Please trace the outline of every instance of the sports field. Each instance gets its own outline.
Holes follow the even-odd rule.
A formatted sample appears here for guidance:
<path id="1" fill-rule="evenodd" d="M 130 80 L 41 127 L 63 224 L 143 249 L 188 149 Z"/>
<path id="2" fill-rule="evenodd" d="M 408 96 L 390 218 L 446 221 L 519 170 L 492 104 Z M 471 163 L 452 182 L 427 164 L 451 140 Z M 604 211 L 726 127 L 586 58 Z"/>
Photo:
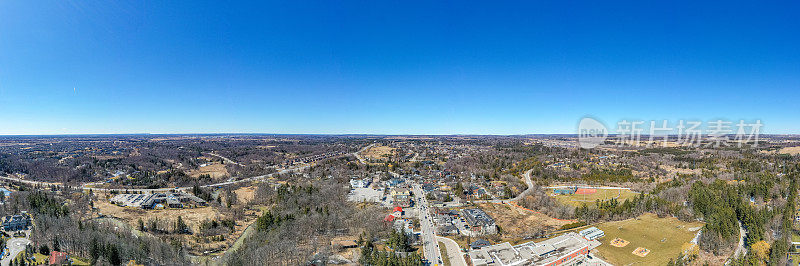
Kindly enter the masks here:
<path id="1" fill-rule="evenodd" d="M 594 189 L 597 190 L 593 193 L 587 194 L 557 195 L 553 195 L 553 189 L 549 190 L 551 196 L 562 202 L 562 203 L 578 207 L 585 203 L 589 206 L 593 206 L 598 199 L 603 200 L 608 200 L 616 197 L 618 201 L 622 202 L 627 199 L 631 199 L 637 194 L 627 189 Z"/>
<path id="2" fill-rule="evenodd" d="M 701 222 L 682 222 L 675 218 L 659 218 L 654 214 L 647 213 L 634 219 L 604 223 L 596 226 L 605 232 L 605 236 L 598 240 L 603 244 L 597 248 L 599 254 L 608 262 L 615 265 L 628 265 L 632 264 L 645 265 L 665 265 L 672 258 L 677 257 L 680 252 L 691 247 L 690 243 L 703 223 Z M 616 246 L 610 243 L 616 239 L 620 239 L 629 242 L 621 246 L 619 241 Z M 638 255 L 633 253 L 638 249 L 640 251 Z M 649 252 L 640 252 L 645 250 Z"/>

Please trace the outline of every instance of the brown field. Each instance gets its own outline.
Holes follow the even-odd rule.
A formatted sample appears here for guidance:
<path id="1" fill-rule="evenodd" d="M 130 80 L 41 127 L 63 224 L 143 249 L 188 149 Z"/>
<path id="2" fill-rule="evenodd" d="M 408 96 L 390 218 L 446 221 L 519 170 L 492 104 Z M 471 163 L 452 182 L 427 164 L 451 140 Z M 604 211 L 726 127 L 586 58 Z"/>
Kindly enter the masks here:
<path id="1" fill-rule="evenodd" d="M 782 154 L 786 154 L 795 155 L 800 154 L 800 146 L 796 146 L 798 147 L 786 147 L 779 150 L 778 153 Z"/>
<path id="2" fill-rule="evenodd" d="M 669 173 L 678 174 L 690 174 L 688 175 L 694 174 L 698 175 L 702 174 L 701 169 L 694 169 L 678 168 L 668 165 L 661 165 L 660 168 L 663 169 Z"/>
<path id="3" fill-rule="evenodd" d="M 218 163 L 210 163 L 210 164 L 188 172 L 188 175 L 195 178 L 205 174 L 209 175 L 213 178 L 220 178 L 230 176 L 224 164 Z"/>
<path id="4" fill-rule="evenodd" d="M 534 227 L 546 231 L 557 230 L 569 222 L 555 219 L 540 213 L 535 213 L 503 204 L 484 203 L 486 204 L 479 204 L 479 207 L 492 217 L 500 228 L 502 228 L 503 234 L 508 237 L 514 237 L 527 236 Z"/>
<path id="5" fill-rule="evenodd" d="M 391 147 L 387 146 L 375 146 L 363 151 L 363 155 L 365 158 L 375 160 L 384 159 L 391 155 L 395 153 L 396 149 L 396 148 Z"/>
<path id="6" fill-rule="evenodd" d="M 703 222 L 683 222 L 674 217 L 660 218 L 654 214 L 646 213 L 636 218 L 619 221 L 608 222 L 597 225 L 606 235 L 598 240 L 603 244 L 597 248 L 600 256 L 613 265 L 627 265 L 631 264 L 648 265 L 665 265 L 668 261 L 691 246 L 690 242 L 695 236 L 699 228 L 703 226 Z M 617 239 L 623 239 L 630 243 L 622 247 L 616 247 L 612 242 Z M 648 252 L 641 251 L 646 248 Z"/>

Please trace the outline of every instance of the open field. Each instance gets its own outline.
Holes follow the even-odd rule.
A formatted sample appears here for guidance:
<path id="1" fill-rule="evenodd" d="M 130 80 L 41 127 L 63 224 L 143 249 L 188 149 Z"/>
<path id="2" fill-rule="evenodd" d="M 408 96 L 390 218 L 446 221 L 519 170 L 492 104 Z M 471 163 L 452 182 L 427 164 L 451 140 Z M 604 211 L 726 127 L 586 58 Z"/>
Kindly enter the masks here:
<path id="1" fill-rule="evenodd" d="M 606 261 L 615 265 L 628 265 L 632 264 L 649 265 L 665 265 L 671 258 L 675 258 L 681 252 L 691 246 L 690 242 L 695 236 L 698 229 L 704 224 L 700 222 L 682 222 L 675 218 L 659 218 L 654 214 L 647 213 L 634 219 L 604 223 L 596 226 L 605 232 L 605 236 L 598 240 L 603 244 L 596 249 Z M 610 243 L 617 238 L 630 242 L 622 247 L 616 247 Z M 642 257 L 633 253 L 638 249 L 646 249 L 650 252 Z"/>
<path id="2" fill-rule="evenodd" d="M 365 158 L 373 160 L 387 159 L 386 158 L 391 155 L 395 152 L 396 148 L 391 147 L 387 146 L 374 146 L 362 152 L 362 154 Z"/>
<path id="3" fill-rule="evenodd" d="M 585 203 L 589 206 L 593 206 L 597 200 L 608 200 L 614 198 L 621 202 L 625 201 L 627 199 L 631 199 L 637 194 L 627 189 L 597 189 L 596 193 L 588 194 L 556 195 L 553 194 L 553 190 L 548 190 L 554 198 L 565 204 L 576 206 L 580 206 Z"/>
<path id="4" fill-rule="evenodd" d="M 500 204 L 487 203 L 477 205 L 493 218 L 498 226 L 501 228 L 505 237 L 523 237 L 528 235 L 535 229 L 547 231 L 557 230 L 569 222 L 555 219 L 540 213 L 535 213 L 518 208 L 515 208 L 505 204 Z"/>
<path id="5" fill-rule="evenodd" d="M 237 197 L 238 202 L 242 203 L 246 203 L 254 199 L 254 195 L 256 188 L 257 187 L 251 186 L 247 187 L 243 187 L 235 190 L 234 191 Z"/>

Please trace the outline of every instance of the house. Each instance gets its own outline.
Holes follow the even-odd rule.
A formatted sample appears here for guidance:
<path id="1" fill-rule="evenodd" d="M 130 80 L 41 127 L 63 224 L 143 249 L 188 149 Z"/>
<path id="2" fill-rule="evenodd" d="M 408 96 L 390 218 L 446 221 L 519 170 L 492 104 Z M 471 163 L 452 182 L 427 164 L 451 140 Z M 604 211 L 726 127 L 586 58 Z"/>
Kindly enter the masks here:
<path id="1" fill-rule="evenodd" d="M 3 217 L 2 226 L 5 231 L 12 231 L 27 230 L 31 223 L 31 217 L 25 212 L 23 212 L 19 215 L 11 215 Z"/>
<path id="2" fill-rule="evenodd" d="M 593 227 L 586 229 L 579 232 L 579 234 L 588 240 L 593 240 L 604 237 L 604 231 L 603 231 L 596 227 Z"/>
<path id="3" fill-rule="evenodd" d="M 69 257 L 67 253 L 63 252 L 56 251 L 52 251 L 49 256 L 48 260 L 48 264 L 51 265 L 60 265 L 66 263 L 68 263 Z"/>

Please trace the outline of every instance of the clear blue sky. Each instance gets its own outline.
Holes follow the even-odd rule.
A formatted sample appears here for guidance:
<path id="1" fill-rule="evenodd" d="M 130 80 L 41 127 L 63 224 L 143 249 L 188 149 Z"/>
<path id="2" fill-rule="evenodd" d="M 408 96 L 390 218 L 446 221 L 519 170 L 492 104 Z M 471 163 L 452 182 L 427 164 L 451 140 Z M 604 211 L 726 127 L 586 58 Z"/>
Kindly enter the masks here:
<path id="1" fill-rule="evenodd" d="M 766 133 L 800 133 L 800 25 L 798 1 L 726 1 L 707 4 L 696 1 L 573 2 L 569 1 L 457 1 L 430 3 L 435 1 L 291 1 L 240 4 L 199 1 L 16 1 L 0 1 L 0 134 L 129 133 L 208 133 L 231 132 L 292 133 L 475 134 L 574 133 L 578 120 L 587 114 L 612 124 L 621 119 L 762 119 Z"/>

